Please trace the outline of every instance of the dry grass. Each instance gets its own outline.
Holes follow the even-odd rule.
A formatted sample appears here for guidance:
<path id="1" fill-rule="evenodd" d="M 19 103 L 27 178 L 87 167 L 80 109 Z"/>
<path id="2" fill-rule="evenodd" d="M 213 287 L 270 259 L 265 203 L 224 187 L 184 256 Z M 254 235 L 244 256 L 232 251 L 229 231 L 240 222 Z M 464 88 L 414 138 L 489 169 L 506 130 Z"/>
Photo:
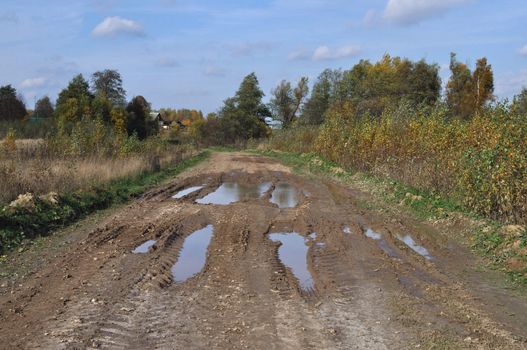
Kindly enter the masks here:
<path id="1" fill-rule="evenodd" d="M 181 160 L 183 149 L 174 147 L 159 156 L 140 154 L 130 155 L 124 158 L 108 157 L 67 158 L 50 156 L 40 148 L 38 142 L 31 142 L 17 141 L 17 151 L 6 156 L 5 152 L 0 158 L 0 204 L 6 204 L 13 200 L 20 194 L 30 192 L 38 195 L 53 192 L 62 193 L 90 187 L 110 182 L 117 179 L 133 176 L 146 172 L 153 171 L 159 166 L 163 167 L 167 165 Z"/>

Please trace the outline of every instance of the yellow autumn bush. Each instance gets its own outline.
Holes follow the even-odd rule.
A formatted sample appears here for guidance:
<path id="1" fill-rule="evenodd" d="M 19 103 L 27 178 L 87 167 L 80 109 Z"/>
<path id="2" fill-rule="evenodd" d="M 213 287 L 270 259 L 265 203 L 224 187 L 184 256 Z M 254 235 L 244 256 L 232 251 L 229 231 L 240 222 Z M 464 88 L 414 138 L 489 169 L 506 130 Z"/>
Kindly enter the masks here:
<path id="1" fill-rule="evenodd" d="M 516 223 L 527 223 L 527 117 L 511 111 L 507 105 L 500 104 L 489 108 L 469 120 L 452 119 L 443 106 L 415 108 L 403 103 L 397 107 L 386 108 L 380 117 L 370 117 L 366 115 L 358 117 L 353 105 L 345 103 L 328 111 L 326 118 L 309 150 L 304 145 L 301 152 L 314 152 L 348 169 L 359 170 L 394 179 L 419 189 L 443 194 L 459 199 L 470 209 L 486 216 Z M 292 145 L 297 139 L 289 129 L 286 137 L 275 137 L 275 142 L 271 141 L 272 147 L 288 151 L 299 151 Z"/>

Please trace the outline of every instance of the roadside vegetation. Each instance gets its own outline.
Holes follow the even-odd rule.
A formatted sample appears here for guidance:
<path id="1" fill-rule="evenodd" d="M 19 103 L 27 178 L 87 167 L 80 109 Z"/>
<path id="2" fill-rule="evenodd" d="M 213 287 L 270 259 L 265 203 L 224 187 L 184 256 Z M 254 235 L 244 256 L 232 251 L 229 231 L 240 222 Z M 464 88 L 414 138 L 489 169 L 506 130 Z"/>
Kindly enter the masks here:
<path id="1" fill-rule="evenodd" d="M 138 194 L 158 180 L 176 174 L 186 163 L 182 161 L 197 153 L 192 145 L 172 139 L 170 132 L 160 133 L 162 127 L 158 113 L 151 113 L 151 106 L 143 96 L 135 96 L 128 103 L 120 74 L 112 69 L 94 73 L 90 83 L 81 75 L 75 76 L 59 94 L 55 106 L 47 96 L 37 102 L 33 111 L 28 111 L 15 89 L 8 85 L 0 88 L 0 129 L 3 133 L 0 145 L 0 251 L 14 247 L 25 239 L 48 234 L 55 228 L 71 222 L 98 209 L 122 202 Z"/>

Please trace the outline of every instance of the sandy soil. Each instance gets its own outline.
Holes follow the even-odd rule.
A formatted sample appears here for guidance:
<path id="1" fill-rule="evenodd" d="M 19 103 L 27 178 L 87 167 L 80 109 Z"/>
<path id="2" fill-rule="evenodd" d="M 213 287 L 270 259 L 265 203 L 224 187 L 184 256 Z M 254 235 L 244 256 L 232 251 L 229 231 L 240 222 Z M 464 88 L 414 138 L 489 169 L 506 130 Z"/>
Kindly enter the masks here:
<path id="1" fill-rule="evenodd" d="M 477 267 L 476 259 L 431 226 L 403 216 L 396 217 L 357 205 L 368 198 L 366 194 L 323 179 L 300 177 L 273 160 L 241 153 L 215 153 L 210 160 L 188 171 L 93 225 L 77 227 L 71 235 L 57 238 L 56 244 L 67 239 L 56 255 L 42 260 L 42 264 L 24 277 L 0 279 L 0 348 L 57 349 L 386 349 L 433 348 L 524 349 L 527 332 L 527 301 L 489 281 Z M 202 271 L 182 283 L 174 283 L 171 269 L 180 256 L 186 237 L 209 224 L 214 230 Z M 269 234 L 294 231 L 304 238 L 307 248 L 306 263 L 313 280 L 313 288 L 303 288 L 292 269 L 280 259 L 280 244 L 270 239 Z M 213 192 L 223 183 L 229 181 L 252 186 L 267 182 L 272 186 L 260 197 L 226 205 L 196 204 L 196 200 Z M 294 208 L 281 208 L 270 202 L 273 190 L 284 181 L 292 185 L 299 200 Z M 408 235 L 429 252 L 430 260 L 416 252 L 397 237 Z M 132 254 L 132 250 L 148 240 L 156 240 L 148 254 Z M 201 189 L 177 200 L 171 197 L 183 188 L 204 185 Z"/>

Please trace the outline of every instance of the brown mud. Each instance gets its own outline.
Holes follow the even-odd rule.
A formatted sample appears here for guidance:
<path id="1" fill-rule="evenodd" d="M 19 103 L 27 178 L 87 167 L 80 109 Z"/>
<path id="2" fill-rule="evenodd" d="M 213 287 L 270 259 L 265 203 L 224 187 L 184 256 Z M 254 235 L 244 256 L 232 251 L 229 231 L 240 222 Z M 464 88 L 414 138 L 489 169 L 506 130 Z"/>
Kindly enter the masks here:
<path id="1" fill-rule="evenodd" d="M 476 259 L 428 225 L 407 217 L 395 217 L 358 207 L 356 200 L 368 198 L 365 194 L 325 180 L 309 179 L 293 174 L 289 168 L 266 158 L 236 153 L 215 153 L 211 159 L 146 194 L 132 204 L 119 209 L 87 234 L 77 236 L 54 257 L 26 277 L 2 283 L 0 290 L 0 348 L 57 349 L 392 349 L 424 348 L 525 349 L 527 332 L 527 303 L 525 299 L 495 285 L 476 269 Z M 172 269 L 182 255 L 186 240 L 195 232 L 211 225 L 213 230 L 200 273 L 176 284 Z M 280 259 L 280 243 L 270 238 L 273 233 L 295 233 L 303 238 L 291 258 L 305 267 L 312 280 L 306 289 L 296 276 L 300 273 Z M 230 187 L 241 200 L 227 205 L 197 204 L 197 200 L 213 193 L 224 183 L 237 184 Z M 409 234 L 414 243 L 426 249 L 428 256 L 424 256 L 401 240 Z M 178 199 L 171 197 L 191 186 L 197 189 Z M 131 252 L 148 241 L 139 255 Z"/>

